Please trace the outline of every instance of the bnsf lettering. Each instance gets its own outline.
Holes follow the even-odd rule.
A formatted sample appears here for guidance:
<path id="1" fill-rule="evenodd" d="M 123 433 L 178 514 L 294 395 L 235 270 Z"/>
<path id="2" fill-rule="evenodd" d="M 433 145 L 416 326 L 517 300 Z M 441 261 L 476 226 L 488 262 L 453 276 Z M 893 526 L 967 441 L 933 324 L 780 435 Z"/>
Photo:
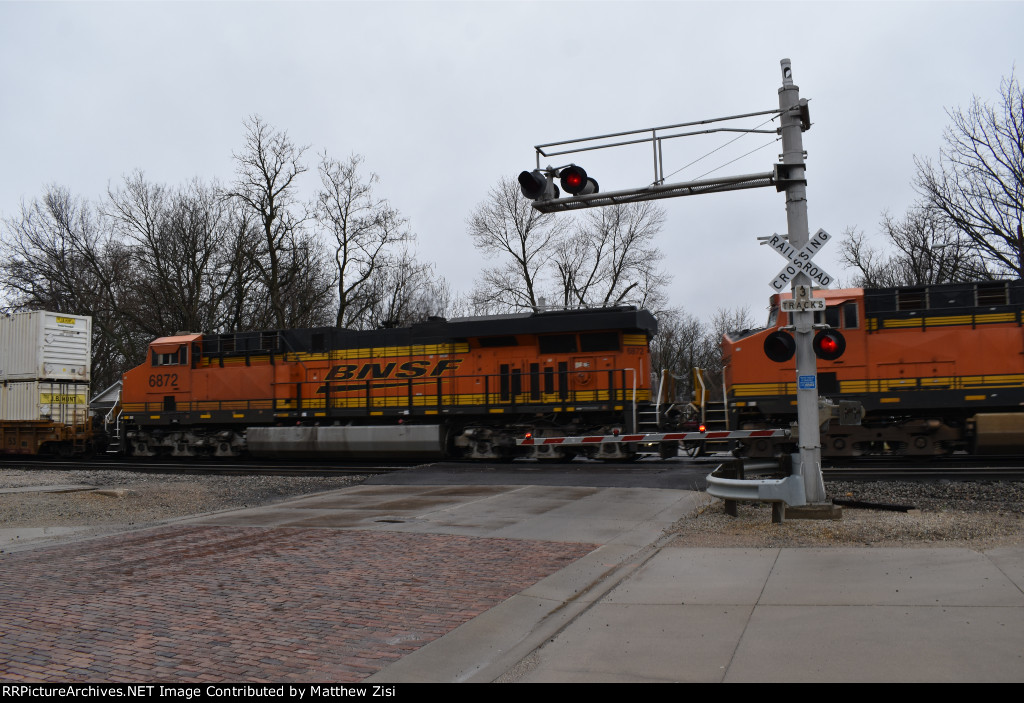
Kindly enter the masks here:
<path id="1" fill-rule="evenodd" d="M 359 379 L 380 379 L 393 377 L 398 378 L 413 378 L 427 375 L 432 362 L 423 360 L 405 362 L 400 365 L 395 362 L 385 364 L 375 363 L 366 363 L 361 365 L 351 364 L 343 364 L 332 367 L 326 377 L 326 381 Z M 446 371 L 457 369 L 463 359 L 439 360 L 429 372 L 429 376 L 439 376 Z"/>
<path id="2" fill-rule="evenodd" d="M 401 369 L 395 376 L 399 378 L 412 378 L 425 375 L 430 364 L 430 361 L 410 361 L 402 364 Z"/>
<path id="3" fill-rule="evenodd" d="M 382 369 L 380 364 L 365 364 L 358 374 L 357 379 L 363 379 L 368 377 L 375 378 L 386 378 L 390 376 L 397 364 L 393 362 L 388 364 Z"/>

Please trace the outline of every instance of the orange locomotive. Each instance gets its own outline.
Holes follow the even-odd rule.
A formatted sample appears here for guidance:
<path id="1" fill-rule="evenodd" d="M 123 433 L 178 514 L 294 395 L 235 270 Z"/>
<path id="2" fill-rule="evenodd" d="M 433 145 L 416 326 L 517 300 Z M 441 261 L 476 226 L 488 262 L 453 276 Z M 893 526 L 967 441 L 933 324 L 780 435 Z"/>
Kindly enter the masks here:
<path id="1" fill-rule="evenodd" d="M 867 414 L 861 426 L 829 426 L 821 437 L 824 456 L 852 456 L 878 454 L 936 455 L 959 450 L 981 453 L 1020 452 L 1024 447 L 1024 305 L 1024 281 L 1004 281 L 968 284 L 949 284 L 910 288 L 823 290 L 814 293 L 826 300 L 826 309 L 817 319 L 842 332 L 847 342 L 845 353 L 835 361 L 818 360 L 817 386 L 821 397 L 859 401 Z M 790 322 L 780 308 L 781 295 L 774 295 L 767 329 L 728 333 L 722 341 L 725 387 L 734 428 L 787 427 L 796 415 L 795 360 L 779 364 L 768 360 L 762 347 L 766 336 Z M 763 442 L 746 447 L 751 455 L 764 456 L 774 449 Z"/>
<path id="2" fill-rule="evenodd" d="M 635 448 L 615 445 L 578 448 L 516 447 L 514 440 L 529 431 L 538 436 L 636 431 L 637 406 L 650 401 L 649 341 L 656 331 L 656 321 L 649 312 L 630 307 L 433 320 L 406 328 L 363 331 L 329 328 L 208 335 L 191 334 L 160 338 L 150 344 L 146 363 L 124 374 L 117 440 L 122 452 L 138 456 L 236 456 L 242 453 L 287 457 L 314 456 L 455 456 L 504 460 L 518 456 L 562 458 L 571 450 L 608 458 L 623 458 Z"/>

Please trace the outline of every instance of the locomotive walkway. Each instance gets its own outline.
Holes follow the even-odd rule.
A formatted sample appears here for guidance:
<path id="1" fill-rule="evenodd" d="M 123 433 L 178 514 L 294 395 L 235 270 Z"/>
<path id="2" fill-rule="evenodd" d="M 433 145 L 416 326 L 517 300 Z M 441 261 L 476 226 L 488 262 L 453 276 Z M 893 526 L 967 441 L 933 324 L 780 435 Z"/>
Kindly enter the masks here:
<path id="1" fill-rule="evenodd" d="M 470 485 L 418 484 L 408 471 L 392 477 L 399 485 L 369 484 L 265 507 L 203 516 L 153 528 L 82 541 L 15 551 L 0 558 L 0 681 L 242 682 L 614 681 L 1024 681 L 1024 547 L 980 552 L 957 548 L 705 549 L 668 547 L 665 529 L 709 499 L 704 493 L 678 488 L 514 484 Z"/>

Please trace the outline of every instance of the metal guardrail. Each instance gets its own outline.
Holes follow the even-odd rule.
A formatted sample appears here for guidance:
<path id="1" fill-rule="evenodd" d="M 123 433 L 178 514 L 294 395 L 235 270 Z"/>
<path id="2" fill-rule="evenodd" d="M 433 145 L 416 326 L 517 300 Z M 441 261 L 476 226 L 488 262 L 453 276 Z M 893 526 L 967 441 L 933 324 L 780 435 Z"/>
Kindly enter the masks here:
<path id="1" fill-rule="evenodd" d="M 802 475 L 791 475 L 782 479 L 760 479 L 746 480 L 717 477 L 713 473 L 707 477 L 708 488 L 706 493 L 725 500 L 784 503 L 789 506 L 799 506 L 806 505 L 805 487 Z"/>

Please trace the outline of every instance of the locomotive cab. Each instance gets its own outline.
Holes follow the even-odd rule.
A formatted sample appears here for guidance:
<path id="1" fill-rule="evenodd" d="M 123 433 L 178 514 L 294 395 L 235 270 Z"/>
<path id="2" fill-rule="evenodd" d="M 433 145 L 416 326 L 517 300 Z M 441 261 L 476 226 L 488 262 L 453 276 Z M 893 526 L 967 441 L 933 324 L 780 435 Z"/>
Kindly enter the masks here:
<path id="1" fill-rule="evenodd" d="M 146 363 L 126 373 L 123 381 L 125 390 L 134 397 L 144 397 L 148 408 L 161 408 L 163 412 L 178 412 L 178 406 L 182 404 L 186 407 L 190 399 L 192 374 L 190 372 L 199 353 L 201 335 L 194 334 L 158 338 L 148 345 Z"/>

